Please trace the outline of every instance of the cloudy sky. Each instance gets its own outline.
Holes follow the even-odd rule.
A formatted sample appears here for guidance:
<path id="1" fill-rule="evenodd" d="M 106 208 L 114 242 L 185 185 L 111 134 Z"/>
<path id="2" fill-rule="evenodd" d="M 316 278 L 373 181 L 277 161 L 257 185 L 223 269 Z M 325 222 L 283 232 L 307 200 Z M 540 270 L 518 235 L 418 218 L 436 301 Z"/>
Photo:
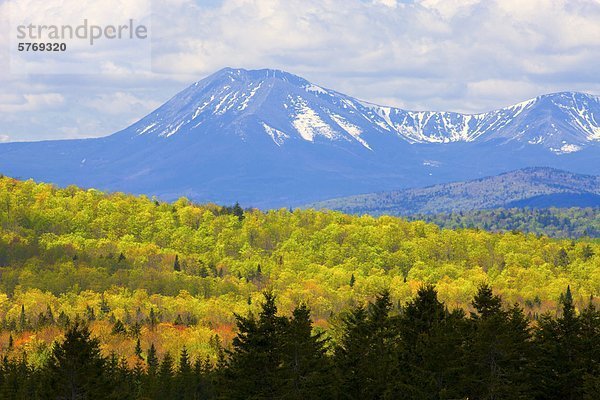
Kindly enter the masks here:
<path id="1" fill-rule="evenodd" d="M 440 110 L 479 112 L 501 107 L 545 93 L 568 90 L 600 94 L 600 0 L 156 0 L 109 1 L 83 0 L 4 0 L 0 5 L 0 141 L 12 141 L 103 136 L 124 128 L 149 112 L 188 85 L 226 66 L 248 68 L 277 68 L 300 75 L 317 84 L 372 102 L 417 110 Z M 15 32 L 9 16 L 16 9 L 20 17 L 35 23 L 51 23 L 49 15 L 73 23 L 87 17 L 117 24 L 129 18 L 143 18 L 143 14 L 151 10 L 149 47 L 139 50 L 105 43 L 88 49 L 80 59 L 97 67 L 85 73 L 67 74 L 43 69 L 32 72 L 10 68 Z"/>

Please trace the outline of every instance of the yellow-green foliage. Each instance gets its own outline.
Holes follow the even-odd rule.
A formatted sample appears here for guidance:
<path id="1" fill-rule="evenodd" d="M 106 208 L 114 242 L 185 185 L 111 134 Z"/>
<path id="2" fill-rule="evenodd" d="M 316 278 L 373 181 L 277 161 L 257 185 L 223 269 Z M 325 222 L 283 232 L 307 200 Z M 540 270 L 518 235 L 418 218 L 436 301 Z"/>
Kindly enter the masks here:
<path id="1" fill-rule="evenodd" d="M 4 177 L 0 182 L 0 315 L 6 327 L 17 329 L 23 304 L 30 328 L 49 305 L 56 318 L 61 312 L 70 317 L 84 316 L 88 307 L 94 309 L 98 327 L 109 318 L 123 320 L 129 325 L 140 321 L 144 333 L 150 310 L 154 309 L 163 324 L 173 324 L 179 316 L 185 320 L 190 332 L 178 337 L 194 342 L 187 347 L 201 353 L 209 353 L 205 340 L 216 332 L 226 338 L 230 336 L 233 312 L 244 313 L 254 309 L 263 289 L 274 289 L 283 312 L 288 312 L 298 303 L 304 301 L 310 306 L 318 325 L 353 303 L 365 301 L 387 287 L 396 301 L 403 302 L 413 295 L 422 283 L 436 283 L 440 298 L 450 306 L 466 307 L 481 282 L 489 282 L 507 303 L 519 302 L 532 314 L 552 308 L 569 283 L 576 302 L 581 305 L 600 292 L 600 243 L 588 240 L 572 241 L 514 233 L 499 234 L 476 230 L 443 230 L 432 224 L 393 217 L 350 216 L 339 213 L 308 210 L 247 210 L 241 219 L 228 209 L 214 205 L 196 205 L 183 198 L 171 204 L 123 194 L 109 194 L 72 187 L 59 189 L 51 185 L 19 181 Z M 177 336 L 163 326 L 151 331 L 152 335 Z M 103 298 L 110 308 L 108 315 L 102 315 L 100 307 Z M 110 328 L 102 330 L 104 343 L 110 343 Z M 174 271 L 176 255 L 181 271 Z M 7 340 L 0 335 L 0 344 Z"/>

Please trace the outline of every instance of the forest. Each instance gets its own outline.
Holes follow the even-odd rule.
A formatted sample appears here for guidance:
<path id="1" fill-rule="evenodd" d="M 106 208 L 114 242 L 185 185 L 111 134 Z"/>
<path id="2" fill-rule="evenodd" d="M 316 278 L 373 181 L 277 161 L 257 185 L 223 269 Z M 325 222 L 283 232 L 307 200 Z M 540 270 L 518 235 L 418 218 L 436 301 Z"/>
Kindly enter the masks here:
<path id="1" fill-rule="evenodd" d="M 420 220 L 434 223 L 442 228 L 453 229 L 477 228 L 495 232 L 504 232 L 517 231 L 542 235 L 558 238 L 571 238 L 575 239 L 581 237 L 600 238 L 600 208 L 517 208 L 463 211 L 459 212 L 435 214 L 419 214 L 406 217 L 410 220 Z"/>
<path id="2" fill-rule="evenodd" d="M 372 302 L 384 291 L 397 314 L 425 287 L 433 284 L 439 299 L 448 309 L 469 314 L 476 311 L 472 301 L 482 283 L 487 284 L 511 307 L 517 303 L 533 330 L 549 315 L 558 316 L 567 286 L 577 313 L 597 305 L 600 288 L 600 240 L 591 238 L 559 239 L 516 231 L 498 232 L 467 228 L 445 229 L 431 223 L 395 217 L 350 216 L 339 212 L 283 209 L 266 211 L 208 204 L 200 205 L 183 198 L 171 203 L 151 198 L 72 187 L 60 188 L 47 184 L 0 177 L 0 353 L 12 367 L 43 371 L 56 356 L 56 343 L 61 343 L 76 322 L 85 327 L 98 346 L 100 356 L 134 370 L 139 359 L 151 347 L 161 361 L 168 354 L 176 358 L 185 350 L 188 357 L 216 368 L 223 351 L 235 351 L 236 339 L 240 332 L 238 316 L 260 315 L 264 290 L 274 294 L 280 314 L 289 319 L 302 303 L 310 310 L 311 330 L 329 342 L 327 353 L 341 343 L 345 314 L 354 308 Z"/>
<path id="3" fill-rule="evenodd" d="M 185 346 L 176 357 L 167 352 L 160 360 L 153 345 L 144 350 L 136 343 L 134 367 L 113 353 L 107 357 L 102 355 L 99 342 L 79 320 L 69 324 L 63 340 L 54 344 L 46 363 L 37 368 L 30 367 L 25 356 L 13 359 L 4 358 L 0 370 L 0 393 L 3 399 L 182 399 L 357 399 L 545 399 L 596 399 L 600 385 L 600 313 L 591 302 L 578 314 L 575 309 L 569 287 L 561 297 L 558 316 L 544 315 L 532 326 L 518 305 L 506 307 L 488 285 L 480 286 L 471 303 L 473 310 L 468 315 L 461 309 L 450 310 L 438 299 L 435 287 L 425 284 L 405 306 L 396 309 L 387 291 L 378 295 L 367 306 L 356 306 L 345 312 L 339 322 L 338 336 L 334 339 L 313 331 L 309 308 L 302 304 L 298 305 L 289 316 L 279 316 L 274 295 L 266 291 L 259 312 L 245 316 L 236 315 L 237 332 L 230 349 L 225 350 L 217 344 L 219 351 L 216 364 L 200 358 L 192 359 Z"/>

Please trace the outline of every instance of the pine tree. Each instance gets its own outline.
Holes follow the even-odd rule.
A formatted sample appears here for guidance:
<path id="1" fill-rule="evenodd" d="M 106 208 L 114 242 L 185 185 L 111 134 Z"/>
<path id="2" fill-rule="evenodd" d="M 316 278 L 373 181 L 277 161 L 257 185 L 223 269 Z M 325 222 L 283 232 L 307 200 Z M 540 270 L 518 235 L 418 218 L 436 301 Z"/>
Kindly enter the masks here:
<path id="1" fill-rule="evenodd" d="M 184 346 L 180 354 L 176 383 L 177 382 L 175 393 L 176 393 L 176 399 L 187 400 L 193 400 L 196 389 L 196 386 L 189 355 L 185 346 Z"/>
<path id="2" fill-rule="evenodd" d="M 243 221 L 244 217 L 244 211 L 238 202 L 236 202 L 232 209 L 232 214 L 237 217 L 240 222 Z"/>
<path id="3" fill-rule="evenodd" d="M 593 298 L 590 298 L 589 302 L 585 309 L 580 313 L 581 331 L 581 348 L 585 352 L 578 357 L 584 358 L 580 360 L 585 369 L 583 380 L 583 398 L 587 400 L 595 399 L 600 391 L 600 312 L 595 306 L 593 302 Z"/>
<path id="4" fill-rule="evenodd" d="M 402 310 L 397 326 L 399 337 L 399 342 L 395 350 L 396 364 L 393 375 L 389 380 L 387 396 L 391 398 L 420 399 L 460 398 L 458 379 L 461 375 L 462 341 L 464 334 L 463 320 L 464 314 L 460 311 L 449 312 L 437 297 L 437 292 L 433 285 L 426 285 L 419 289 L 415 298 L 408 302 Z"/>
<path id="5" fill-rule="evenodd" d="M 158 320 L 156 314 L 153 307 L 152 309 L 151 307 L 149 315 L 149 319 L 150 329 L 153 331 L 158 323 Z"/>
<path id="6" fill-rule="evenodd" d="M 144 398 L 155 399 L 159 399 L 159 387 L 158 376 L 160 364 L 157 355 L 156 349 L 153 342 L 147 352 L 146 361 L 147 366 L 146 373 L 142 379 L 142 393 L 144 394 Z"/>
<path id="7" fill-rule="evenodd" d="M 25 312 L 25 308 L 22 304 L 19 319 L 18 330 L 21 332 L 26 331 L 28 327 L 27 320 Z"/>
<path id="8" fill-rule="evenodd" d="M 112 330 L 112 334 L 115 335 L 123 335 L 127 334 L 127 330 L 125 326 L 121 321 L 122 320 L 117 320 L 113 326 Z"/>
<path id="9" fill-rule="evenodd" d="M 180 264 L 178 255 L 176 255 L 174 263 L 174 271 L 181 271 L 181 266 Z"/>

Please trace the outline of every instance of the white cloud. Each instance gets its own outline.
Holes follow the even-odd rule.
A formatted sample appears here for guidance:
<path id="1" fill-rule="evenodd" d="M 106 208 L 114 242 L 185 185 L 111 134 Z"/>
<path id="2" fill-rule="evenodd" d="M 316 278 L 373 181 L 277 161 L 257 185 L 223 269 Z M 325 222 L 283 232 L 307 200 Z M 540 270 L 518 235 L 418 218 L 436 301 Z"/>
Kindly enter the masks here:
<path id="1" fill-rule="evenodd" d="M 43 131 L 58 135 L 95 135 L 120 129 L 189 84 L 225 66 L 252 68 L 274 67 L 299 74 L 321 85 L 370 101 L 416 109 L 429 109 L 477 112 L 500 107 L 548 92 L 576 90 L 600 93 L 597 68 L 600 63 L 600 3 L 595 0 L 306 0 L 166 0 L 152 3 L 153 73 L 143 73 L 136 69 L 136 58 L 126 52 L 109 60 L 103 52 L 88 55 L 101 67 L 100 73 L 71 82 L 63 77 L 0 75 L 5 96 L 15 96 L 10 100 L 0 98 L 0 119 L 13 138 Z M 109 13 L 105 2 L 86 0 L 82 5 L 69 8 L 70 18 L 77 19 L 84 10 L 101 18 Z M 44 92 L 62 96 L 62 114 L 36 120 L 27 115 L 28 107 L 53 113 L 52 101 L 44 100 Z M 143 0 L 124 3 L 123 15 L 133 13 Z M 44 7 L 39 8 L 39 14 L 51 12 Z M 80 130 L 76 124 L 87 121 Z M 4 69 L 0 52 L 0 66 Z"/>
<path id="2" fill-rule="evenodd" d="M 101 113 L 108 115 L 129 115 L 133 113 L 149 112 L 161 105 L 160 102 L 156 101 L 142 99 L 129 93 L 121 92 L 117 92 L 108 94 L 104 93 L 96 96 L 86 102 L 89 107 Z"/>
<path id="3" fill-rule="evenodd" d="M 55 93 L 42 93 L 40 94 L 25 94 L 21 96 L 9 95 L 0 95 L 0 112 L 4 113 L 27 112 L 60 108 L 64 103 L 64 98 L 61 94 Z"/>

